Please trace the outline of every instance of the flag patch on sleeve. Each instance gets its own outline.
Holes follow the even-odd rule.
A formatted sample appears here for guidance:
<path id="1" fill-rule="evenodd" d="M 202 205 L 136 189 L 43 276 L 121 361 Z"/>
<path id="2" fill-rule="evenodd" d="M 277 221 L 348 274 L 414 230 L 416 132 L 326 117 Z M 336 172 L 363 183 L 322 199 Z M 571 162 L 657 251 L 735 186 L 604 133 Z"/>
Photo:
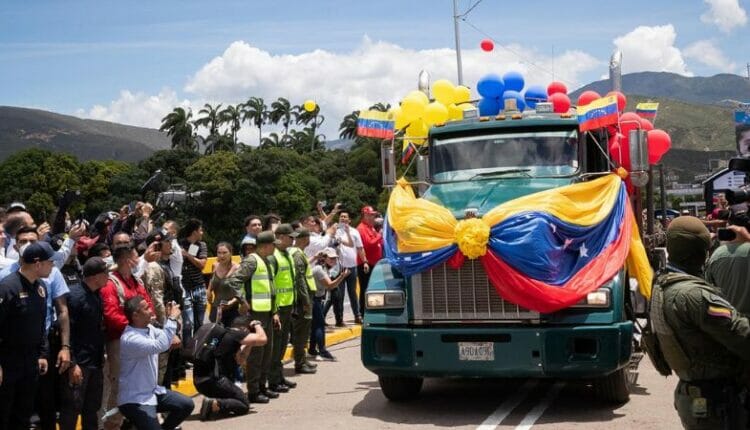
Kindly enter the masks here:
<path id="1" fill-rule="evenodd" d="M 725 318 L 730 318 L 732 317 L 732 313 L 730 309 L 718 306 L 709 306 L 707 312 L 709 316 Z"/>

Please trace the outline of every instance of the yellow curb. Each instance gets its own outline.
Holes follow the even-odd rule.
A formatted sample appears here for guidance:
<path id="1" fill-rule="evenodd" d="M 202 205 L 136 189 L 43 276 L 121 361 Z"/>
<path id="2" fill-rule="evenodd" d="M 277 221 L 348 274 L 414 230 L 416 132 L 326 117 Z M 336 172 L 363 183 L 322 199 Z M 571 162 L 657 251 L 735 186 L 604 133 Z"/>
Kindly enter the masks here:
<path id="1" fill-rule="evenodd" d="M 361 336 L 362 326 L 357 324 L 342 328 L 338 328 L 332 333 L 326 333 L 326 346 L 335 345 L 349 340 Z M 193 384 L 192 376 L 188 376 L 185 380 L 180 380 L 175 388 L 174 384 L 171 389 L 189 397 L 195 397 L 198 393 Z M 291 360 L 293 355 L 293 349 L 290 345 L 287 349 L 284 356 L 283 361 L 286 362 Z"/>

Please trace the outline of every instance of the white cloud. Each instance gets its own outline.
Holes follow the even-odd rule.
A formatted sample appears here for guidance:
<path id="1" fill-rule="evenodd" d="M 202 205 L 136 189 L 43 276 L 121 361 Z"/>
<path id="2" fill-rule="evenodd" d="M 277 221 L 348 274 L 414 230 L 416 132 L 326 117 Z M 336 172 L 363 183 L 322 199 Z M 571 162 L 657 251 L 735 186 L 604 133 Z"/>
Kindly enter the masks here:
<path id="1" fill-rule="evenodd" d="M 326 120 L 322 130 L 329 140 L 338 138 L 338 125 L 343 117 L 353 110 L 366 108 L 377 101 L 394 104 L 416 86 L 419 71 L 423 69 L 430 71 L 432 81 L 444 78 L 456 82 L 455 50 L 449 49 L 411 50 L 386 42 L 375 42 L 365 37 L 359 47 L 348 53 L 335 53 L 323 50 L 316 50 L 296 55 L 274 55 L 242 41 L 234 42 L 221 54 L 204 65 L 187 80 L 184 90 L 190 100 L 180 101 L 174 92 L 163 91 L 157 96 L 149 97 L 140 93 L 123 92 L 120 98 L 106 106 L 96 106 L 87 112 L 88 116 L 133 124 L 157 127 L 160 118 L 178 104 L 192 104 L 195 113 L 205 101 L 228 103 L 244 102 L 251 96 L 263 97 L 268 105 L 278 97 L 286 97 L 295 105 L 309 98 L 317 101 Z M 472 87 L 482 75 L 492 72 L 501 74 L 511 70 L 523 72 L 528 84 L 546 84 L 552 81 L 553 59 L 531 49 L 513 45 L 496 47 L 491 54 L 476 49 L 463 51 L 464 81 Z M 572 90 L 583 83 L 579 81 L 581 75 L 606 64 L 581 51 L 566 51 L 554 59 L 555 78 L 565 81 Z M 257 130 L 245 125 L 239 139 L 246 142 L 257 142 Z M 264 134 L 273 131 L 273 127 L 265 126 Z M 513 52 L 522 53 L 522 58 Z"/>
<path id="2" fill-rule="evenodd" d="M 746 25 L 748 19 L 746 12 L 739 3 L 739 0 L 703 0 L 709 7 L 708 11 L 701 15 L 701 21 L 708 24 L 715 25 L 724 33 L 729 33 L 735 27 Z"/>
<path id="3" fill-rule="evenodd" d="M 623 53 L 623 73 L 628 73 L 644 71 L 658 71 L 678 73 L 682 75 L 691 76 L 680 50 L 674 46 L 677 35 L 672 24 L 651 27 L 645 26 L 639 26 L 632 31 L 622 36 L 616 38 L 613 42 Z"/>
<path id="4" fill-rule="evenodd" d="M 692 59 L 710 67 L 714 68 L 722 72 L 735 73 L 737 65 L 726 57 L 719 47 L 713 42 L 709 40 L 700 40 L 684 48 L 683 52 L 685 57 Z"/>

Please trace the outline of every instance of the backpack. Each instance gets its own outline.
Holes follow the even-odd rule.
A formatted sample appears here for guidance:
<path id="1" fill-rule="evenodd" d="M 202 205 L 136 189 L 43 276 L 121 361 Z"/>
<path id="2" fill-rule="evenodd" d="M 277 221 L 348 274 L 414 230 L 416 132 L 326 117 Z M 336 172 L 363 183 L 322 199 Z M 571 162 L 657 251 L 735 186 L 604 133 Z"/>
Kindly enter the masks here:
<path id="1" fill-rule="evenodd" d="M 207 323 L 200 326 L 200 327 L 182 350 L 182 354 L 184 358 L 193 363 L 204 364 L 211 364 L 214 359 L 214 352 L 222 338 L 226 334 L 226 330 L 220 323 Z"/>

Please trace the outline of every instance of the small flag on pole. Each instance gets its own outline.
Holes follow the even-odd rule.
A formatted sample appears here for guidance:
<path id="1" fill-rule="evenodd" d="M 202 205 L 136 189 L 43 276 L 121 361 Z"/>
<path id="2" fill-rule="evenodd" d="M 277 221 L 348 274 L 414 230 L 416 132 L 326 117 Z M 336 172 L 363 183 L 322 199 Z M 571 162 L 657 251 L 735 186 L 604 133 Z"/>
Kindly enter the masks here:
<path id="1" fill-rule="evenodd" d="M 642 118 L 647 119 L 653 121 L 656 117 L 659 105 L 659 103 L 653 102 L 646 102 L 637 104 L 636 109 L 636 114 Z"/>
<path id="2" fill-rule="evenodd" d="M 584 131 L 591 130 L 618 123 L 617 97 L 613 95 L 597 99 L 586 105 L 577 107 L 577 114 L 580 131 Z"/>
<path id="3" fill-rule="evenodd" d="M 411 158 L 416 152 L 416 148 L 413 142 L 404 139 L 402 148 L 402 152 L 401 163 L 404 165 L 408 163 Z"/>
<path id="4" fill-rule="evenodd" d="M 394 137 L 395 122 L 392 113 L 373 110 L 369 110 L 360 112 L 357 124 L 357 136 L 386 139 L 390 139 Z"/>

